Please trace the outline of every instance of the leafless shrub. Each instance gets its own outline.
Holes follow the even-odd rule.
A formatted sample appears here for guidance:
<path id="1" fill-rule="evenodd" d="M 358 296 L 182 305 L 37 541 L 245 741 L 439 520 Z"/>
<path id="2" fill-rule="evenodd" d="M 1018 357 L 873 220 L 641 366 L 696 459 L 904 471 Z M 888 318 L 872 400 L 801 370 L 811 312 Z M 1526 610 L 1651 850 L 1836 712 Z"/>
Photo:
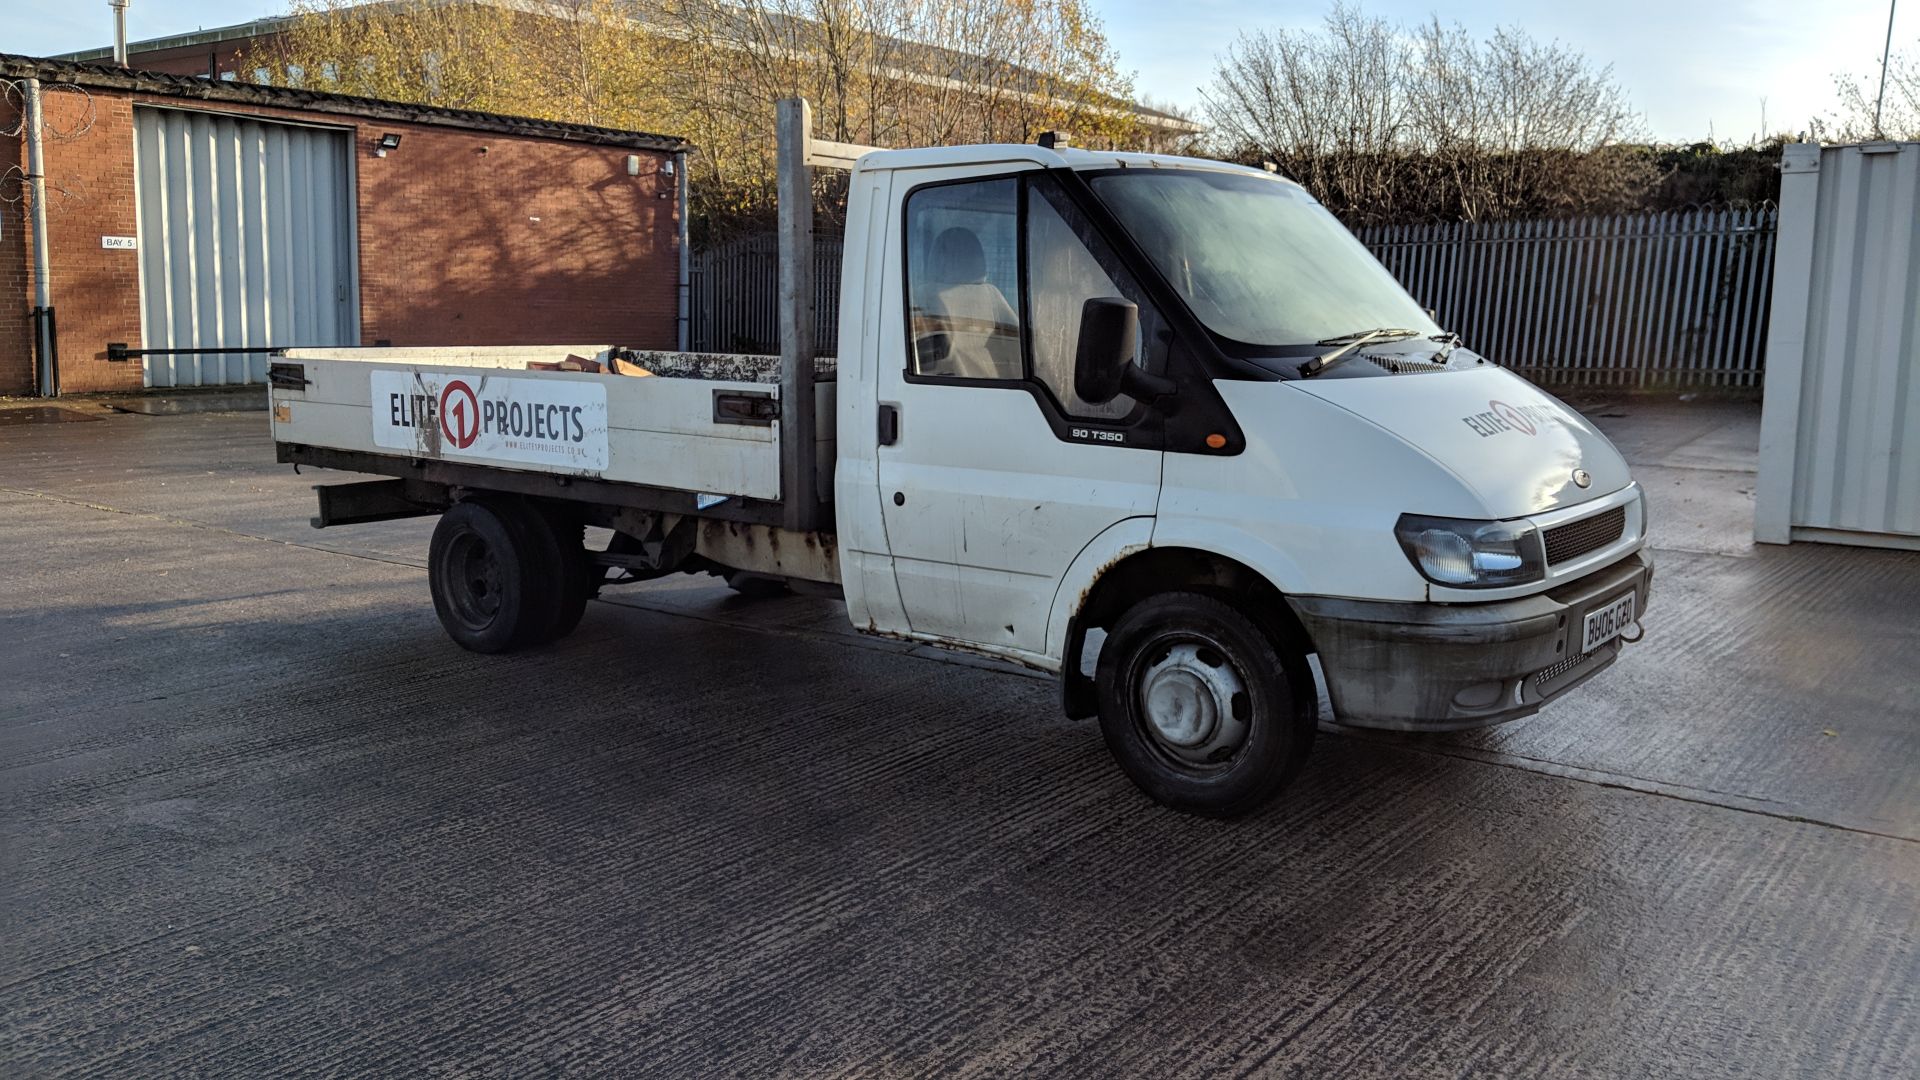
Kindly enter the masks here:
<path id="1" fill-rule="evenodd" d="M 1221 156 L 1271 160 L 1315 192 L 1333 211 L 1352 223 L 1434 218 L 1470 220 L 1608 209 L 1628 204 L 1659 176 L 1646 155 L 1624 144 L 1638 134 L 1637 119 L 1611 72 L 1559 42 L 1542 43 L 1516 28 L 1503 28 L 1484 41 L 1436 19 L 1408 29 L 1343 2 L 1332 7 L 1318 31 L 1259 31 L 1242 35 L 1221 57 L 1203 102 Z"/>

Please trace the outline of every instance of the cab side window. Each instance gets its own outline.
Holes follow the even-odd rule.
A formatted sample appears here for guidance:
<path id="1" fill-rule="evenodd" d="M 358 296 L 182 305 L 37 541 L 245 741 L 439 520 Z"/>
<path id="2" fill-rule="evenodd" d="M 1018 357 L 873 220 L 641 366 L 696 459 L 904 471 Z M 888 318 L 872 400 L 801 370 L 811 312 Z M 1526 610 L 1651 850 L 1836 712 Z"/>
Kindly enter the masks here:
<path id="1" fill-rule="evenodd" d="M 1019 380 L 1025 377 L 1020 316 L 1016 305 L 1019 295 L 1019 180 L 1007 178 L 924 188 L 912 193 L 906 202 L 907 274 L 912 371 L 920 375 L 983 380 Z"/>

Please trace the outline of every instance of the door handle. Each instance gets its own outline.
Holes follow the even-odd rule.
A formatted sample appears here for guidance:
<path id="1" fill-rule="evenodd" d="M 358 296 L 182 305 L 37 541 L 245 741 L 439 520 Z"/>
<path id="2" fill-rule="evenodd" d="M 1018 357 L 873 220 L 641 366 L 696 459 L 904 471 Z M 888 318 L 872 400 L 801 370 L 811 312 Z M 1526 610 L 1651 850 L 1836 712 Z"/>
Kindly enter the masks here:
<path id="1" fill-rule="evenodd" d="M 895 445 L 899 439 L 900 415 L 898 406 L 887 403 L 879 404 L 877 440 L 878 445 L 883 446 Z"/>

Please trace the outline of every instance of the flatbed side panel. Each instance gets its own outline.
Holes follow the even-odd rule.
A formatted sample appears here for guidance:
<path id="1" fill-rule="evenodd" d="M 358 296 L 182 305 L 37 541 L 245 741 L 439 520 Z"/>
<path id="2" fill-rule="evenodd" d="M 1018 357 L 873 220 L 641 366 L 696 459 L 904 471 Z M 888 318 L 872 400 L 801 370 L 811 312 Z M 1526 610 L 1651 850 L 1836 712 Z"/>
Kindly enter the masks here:
<path id="1" fill-rule="evenodd" d="M 561 371 L 520 371 L 430 363 L 423 365 L 300 357 L 302 386 L 274 386 L 273 432 L 276 442 L 383 455 L 401 454 L 569 477 L 585 477 L 775 503 L 780 497 L 780 426 L 714 422 L 714 393 L 763 394 L 778 403 L 779 384 L 715 379 L 653 379 Z M 415 423 L 432 423 L 419 399 L 399 402 L 375 386 L 407 386 L 410 375 L 420 375 L 420 385 L 444 386 L 448 379 L 464 379 L 482 397 L 489 379 L 513 379 L 521 387 L 566 382 L 574 393 L 601 387 L 605 393 L 605 467 L 499 459 L 449 448 L 436 429 L 420 429 L 420 439 L 400 448 L 377 442 L 372 401 L 377 393 L 390 431 L 398 414 Z M 833 381 L 818 385 L 814 453 L 825 491 L 833 476 Z"/>
<path id="2" fill-rule="evenodd" d="M 306 385 L 274 387 L 272 432 L 276 441 L 360 452 L 413 456 L 763 500 L 779 499 L 778 426 L 715 422 L 715 392 L 767 395 L 777 401 L 778 387 L 767 383 L 681 378 L 655 378 L 465 366 L 437 363 L 417 364 L 298 358 Z M 448 399 L 451 407 L 466 402 L 469 413 L 512 398 L 534 400 L 546 397 L 587 407 L 572 420 L 579 458 L 510 457 L 517 447 L 543 445 L 537 440 L 478 439 L 464 452 L 440 432 L 438 413 L 441 394 L 456 380 L 465 390 Z M 418 433 L 406 448 L 391 445 L 395 430 Z"/>
<path id="3" fill-rule="evenodd" d="M 777 386 L 747 381 L 680 378 L 650 378 L 561 371 L 531 371 L 457 365 L 418 365 L 348 361 L 302 361 L 308 383 L 301 395 L 307 401 L 371 408 L 377 373 L 403 373 L 423 384 L 457 378 L 472 385 L 484 397 L 483 383 L 498 379 L 541 384 L 564 383 L 606 389 L 608 427 L 614 430 L 647 431 L 769 444 L 775 442 L 773 427 L 714 422 L 713 392 L 717 390 L 777 396 Z"/>
<path id="4" fill-rule="evenodd" d="M 551 344 L 510 346 L 488 345 L 466 346 L 371 346 L 309 347 L 283 350 L 282 355 L 289 360 L 346 360 L 381 363 L 451 365 L 474 367 L 523 368 L 527 362 L 560 362 L 570 355 L 594 359 L 612 346 L 602 344 Z"/>
<path id="5" fill-rule="evenodd" d="M 535 345 L 529 346 L 336 347 L 287 349 L 278 354 L 287 361 L 339 360 L 402 366 L 447 366 L 525 370 L 529 362 L 557 363 L 571 356 L 606 362 L 611 345 Z M 631 363 L 663 377 L 779 383 L 782 362 L 778 356 L 760 354 L 683 352 L 655 350 L 624 350 L 622 355 Z M 833 382 L 837 368 L 836 358 L 818 357 L 815 361 L 816 382 Z"/>

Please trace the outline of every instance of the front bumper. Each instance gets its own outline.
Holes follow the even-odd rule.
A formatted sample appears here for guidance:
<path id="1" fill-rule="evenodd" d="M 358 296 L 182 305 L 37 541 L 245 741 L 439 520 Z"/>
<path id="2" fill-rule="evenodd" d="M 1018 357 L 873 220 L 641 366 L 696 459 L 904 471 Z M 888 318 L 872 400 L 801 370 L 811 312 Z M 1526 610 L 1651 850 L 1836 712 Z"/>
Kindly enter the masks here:
<path id="1" fill-rule="evenodd" d="M 1619 638 L 1579 655 L 1584 615 L 1633 590 L 1636 617 L 1644 613 L 1652 577 L 1651 556 L 1644 550 L 1591 574 L 1534 596 L 1477 604 L 1396 603 L 1313 597 L 1288 598 L 1316 646 L 1337 720 L 1351 726 L 1437 731 L 1482 727 L 1526 716 L 1613 663 L 1626 642 Z"/>

